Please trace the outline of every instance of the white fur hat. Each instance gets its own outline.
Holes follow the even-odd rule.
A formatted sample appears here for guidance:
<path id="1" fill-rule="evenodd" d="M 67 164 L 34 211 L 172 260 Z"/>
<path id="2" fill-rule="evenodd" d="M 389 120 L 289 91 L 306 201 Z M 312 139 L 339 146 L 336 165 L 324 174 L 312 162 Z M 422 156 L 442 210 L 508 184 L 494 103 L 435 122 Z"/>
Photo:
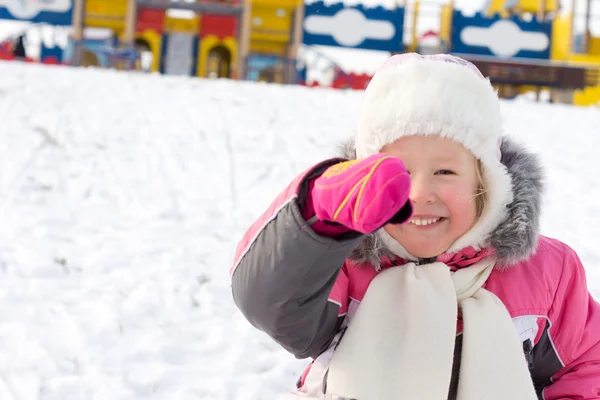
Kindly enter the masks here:
<path id="1" fill-rule="evenodd" d="M 356 154 L 359 159 L 379 152 L 386 145 L 392 143 L 400 137 L 417 134 L 424 135 L 437 135 L 451 139 L 462 144 L 482 162 L 487 186 L 487 203 L 480 218 L 471 230 L 457 240 L 447 252 L 454 252 L 470 246 L 480 249 L 485 245 L 490 234 L 505 218 L 507 205 L 512 201 L 512 189 L 510 177 L 505 167 L 500 161 L 500 145 L 503 133 L 499 100 L 495 90 L 474 65 L 467 61 L 451 55 L 431 55 L 427 56 L 412 53 L 392 56 L 376 73 L 367 87 L 359 113 L 355 142 Z M 380 234 L 390 249 L 400 256 L 408 256 L 391 237 L 381 229 Z"/>

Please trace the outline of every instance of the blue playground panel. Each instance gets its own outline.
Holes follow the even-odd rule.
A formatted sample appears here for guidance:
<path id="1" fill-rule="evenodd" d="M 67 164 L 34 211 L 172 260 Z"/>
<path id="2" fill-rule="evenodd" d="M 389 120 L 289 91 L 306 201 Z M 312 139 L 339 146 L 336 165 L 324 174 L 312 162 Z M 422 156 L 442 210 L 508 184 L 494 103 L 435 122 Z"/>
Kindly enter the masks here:
<path id="1" fill-rule="evenodd" d="M 352 6 L 347 6 L 342 3 L 338 3 L 331 5 L 326 5 L 321 1 L 310 4 L 305 4 L 305 16 L 303 28 L 303 43 L 307 45 L 319 45 L 361 49 L 387 51 L 392 52 L 402 52 L 404 47 L 403 44 L 403 34 L 405 10 L 402 6 L 392 10 L 381 7 L 367 8 L 362 5 Z M 306 26 L 306 21 L 312 17 L 333 17 L 341 11 L 346 11 L 353 10 L 357 11 L 369 22 L 381 21 L 389 23 L 394 31 L 392 37 L 385 39 L 366 38 L 356 45 L 349 45 L 341 43 L 336 39 L 334 34 L 317 34 L 307 31 Z M 367 26 L 363 27 L 364 34 L 368 35 L 371 29 Z M 350 29 L 360 29 L 360 26 L 355 26 Z"/>

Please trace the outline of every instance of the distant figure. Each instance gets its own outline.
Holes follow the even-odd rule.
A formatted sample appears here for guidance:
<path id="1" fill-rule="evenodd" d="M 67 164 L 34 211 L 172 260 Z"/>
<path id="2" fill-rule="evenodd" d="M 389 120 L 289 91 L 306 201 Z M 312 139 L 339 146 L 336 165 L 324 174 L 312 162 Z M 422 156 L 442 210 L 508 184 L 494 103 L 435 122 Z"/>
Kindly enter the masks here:
<path id="1" fill-rule="evenodd" d="M 24 43 L 24 34 L 21 34 L 17 39 L 15 42 L 13 50 L 13 55 L 18 59 L 25 59 L 26 55 L 26 53 Z"/>

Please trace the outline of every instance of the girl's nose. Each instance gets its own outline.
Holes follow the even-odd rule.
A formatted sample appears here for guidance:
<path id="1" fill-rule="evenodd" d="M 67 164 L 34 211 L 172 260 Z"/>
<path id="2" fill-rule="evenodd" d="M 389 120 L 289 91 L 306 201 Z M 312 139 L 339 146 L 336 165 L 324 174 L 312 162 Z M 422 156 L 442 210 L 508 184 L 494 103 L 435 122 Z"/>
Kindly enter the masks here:
<path id="1" fill-rule="evenodd" d="M 429 179 L 412 175 L 411 186 L 410 198 L 413 203 L 424 205 L 425 204 L 430 204 L 435 202 L 435 192 L 432 184 Z"/>

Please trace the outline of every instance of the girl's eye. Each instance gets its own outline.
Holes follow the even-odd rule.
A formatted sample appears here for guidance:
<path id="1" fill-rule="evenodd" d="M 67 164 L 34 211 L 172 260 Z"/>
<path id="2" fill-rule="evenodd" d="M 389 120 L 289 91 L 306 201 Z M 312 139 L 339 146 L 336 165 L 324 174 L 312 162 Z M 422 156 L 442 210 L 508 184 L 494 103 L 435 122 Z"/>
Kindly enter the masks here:
<path id="1" fill-rule="evenodd" d="M 435 175 L 455 175 L 455 173 L 453 171 L 449 170 L 440 170 L 436 172 Z"/>

